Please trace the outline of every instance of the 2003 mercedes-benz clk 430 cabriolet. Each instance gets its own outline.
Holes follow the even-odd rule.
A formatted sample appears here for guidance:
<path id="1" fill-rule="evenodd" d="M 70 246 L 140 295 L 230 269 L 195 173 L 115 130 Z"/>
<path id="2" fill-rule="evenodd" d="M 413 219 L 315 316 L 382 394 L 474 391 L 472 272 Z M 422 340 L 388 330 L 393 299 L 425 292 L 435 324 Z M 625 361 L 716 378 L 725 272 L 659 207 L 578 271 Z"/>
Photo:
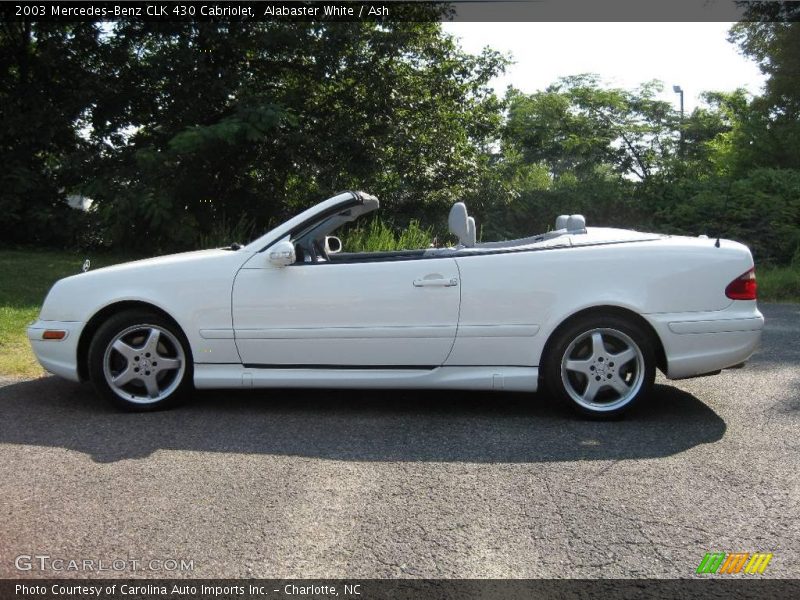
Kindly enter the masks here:
<path id="1" fill-rule="evenodd" d="M 545 234 L 503 242 L 476 243 L 475 222 L 462 202 L 452 206 L 448 226 L 459 242 L 453 247 L 365 253 L 344 252 L 334 230 L 379 207 L 376 197 L 348 191 L 320 203 L 245 246 L 177 254 L 90 271 L 57 281 L 47 296 L 38 319 L 27 331 L 36 355 L 46 370 L 74 381 L 90 380 L 98 392 L 124 408 L 143 410 L 166 406 L 191 388 L 341 387 L 348 388 L 433 388 L 535 392 L 543 382 L 551 394 L 588 416 L 608 416 L 622 413 L 651 392 L 657 367 L 673 380 L 704 375 L 742 364 L 758 346 L 764 321 L 756 305 L 756 285 L 751 252 L 734 241 L 669 236 L 618 229 L 586 227 L 582 215 L 559 216 L 553 230 Z"/>

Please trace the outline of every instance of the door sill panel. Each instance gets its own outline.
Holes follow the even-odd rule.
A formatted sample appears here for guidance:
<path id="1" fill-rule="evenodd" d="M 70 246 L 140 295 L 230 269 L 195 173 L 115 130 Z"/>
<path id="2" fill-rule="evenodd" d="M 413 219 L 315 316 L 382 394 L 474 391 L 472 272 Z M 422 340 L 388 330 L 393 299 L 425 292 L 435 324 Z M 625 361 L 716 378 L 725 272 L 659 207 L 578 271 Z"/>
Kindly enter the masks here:
<path id="1" fill-rule="evenodd" d="M 342 369 L 330 368 L 252 368 L 231 364 L 195 364 L 194 369 L 194 386 L 199 389 L 230 388 L 331 388 L 360 389 L 440 389 L 518 391 L 535 392 L 538 386 L 538 367 L 504 367 L 490 366 L 438 367 L 433 369 L 351 368 Z"/>

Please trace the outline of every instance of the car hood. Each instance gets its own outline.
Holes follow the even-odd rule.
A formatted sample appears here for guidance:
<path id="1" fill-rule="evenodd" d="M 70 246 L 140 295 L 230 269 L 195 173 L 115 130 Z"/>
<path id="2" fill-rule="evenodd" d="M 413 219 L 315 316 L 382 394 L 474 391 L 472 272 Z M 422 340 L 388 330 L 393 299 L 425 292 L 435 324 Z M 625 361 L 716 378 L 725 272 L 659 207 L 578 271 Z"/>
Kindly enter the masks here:
<path id="1" fill-rule="evenodd" d="M 238 252 L 224 249 L 208 249 L 167 255 L 121 263 L 114 265 L 91 270 L 73 276 L 66 279 L 87 279 L 137 271 L 158 270 L 166 268 L 173 268 L 192 267 L 202 263 L 212 262 L 218 259 L 227 258 Z M 243 263 L 245 256 L 242 252 Z"/>
<path id="2" fill-rule="evenodd" d="M 164 289 L 177 286 L 189 293 L 195 293 L 199 289 L 210 289 L 216 285 L 229 286 L 238 268 L 252 256 L 250 252 L 214 249 L 182 253 L 129 262 L 89 271 L 61 279 L 54 284 L 43 303 L 40 318 L 44 320 L 84 320 L 92 310 L 117 300 L 137 300 L 153 302 L 162 295 Z"/>

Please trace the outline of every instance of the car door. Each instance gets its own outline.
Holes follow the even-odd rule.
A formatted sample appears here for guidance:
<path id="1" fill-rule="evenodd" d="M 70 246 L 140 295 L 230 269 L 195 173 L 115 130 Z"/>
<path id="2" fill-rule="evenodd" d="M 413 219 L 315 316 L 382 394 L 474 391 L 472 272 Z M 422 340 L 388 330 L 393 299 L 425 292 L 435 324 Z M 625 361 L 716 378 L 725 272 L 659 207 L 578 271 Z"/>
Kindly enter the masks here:
<path id="1" fill-rule="evenodd" d="M 394 260 L 303 263 L 282 267 L 272 266 L 264 252 L 255 255 L 238 273 L 234 283 L 232 305 L 235 341 L 243 363 L 254 366 L 353 366 L 429 367 L 441 365 L 450 353 L 456 334 L 460 299 L 460 280 L 455 259 L 441 257 Z"/>

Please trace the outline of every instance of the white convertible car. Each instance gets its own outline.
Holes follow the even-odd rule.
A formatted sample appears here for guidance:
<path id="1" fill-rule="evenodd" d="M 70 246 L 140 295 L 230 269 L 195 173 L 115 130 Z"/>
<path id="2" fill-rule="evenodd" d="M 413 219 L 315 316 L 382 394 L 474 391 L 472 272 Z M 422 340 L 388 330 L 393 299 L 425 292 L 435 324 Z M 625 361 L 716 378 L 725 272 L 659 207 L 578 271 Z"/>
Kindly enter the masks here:
<path id="1" fill-rule="evenodd" d="M 582 215 L 558 216 L 554 230 L 544 234 L 505 242 L 475 243 L 475 224 L 463 203 L 453 205 L 448 226 L 459 242 L 453 247 L 365 253 L 344 253 L 334 230 L 379 207 L 376 197 L 348 191 L 318 204 L 245 246 L 185 253 L 98 269 L 62 279 L 54 285 L 28 335 L 40 363 L 48 371 L 74 381 L 90 380 L 99 393 L 125 408 L 143 410 L 166 406 L 190 388 L 342 387 L 347 388 L 431 388 L 535 392 L 543 383 L 554 396 L 589 416 L 610 416 L 623 412 L 650 392 L 657 367 L 673 380 L 704 375 L 742 364 L 758 346 L 764 321 L 756 305 L 756 286 L 752 256 L 746 246 L 732 241 L 670 236 L 618 229 L 586 227 Z"/>

